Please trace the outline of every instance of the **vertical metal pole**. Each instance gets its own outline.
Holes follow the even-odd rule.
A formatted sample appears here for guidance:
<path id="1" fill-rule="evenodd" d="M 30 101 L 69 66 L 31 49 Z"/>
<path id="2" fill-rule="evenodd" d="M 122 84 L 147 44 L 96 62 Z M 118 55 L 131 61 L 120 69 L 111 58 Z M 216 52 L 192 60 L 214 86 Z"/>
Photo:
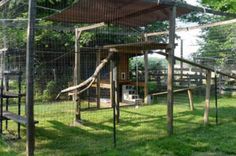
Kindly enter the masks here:
<path id="1" fill-rule="evenodd" d="M 113 142 L 115 148 L 116 146 L 116 107 L 115 92 L 115 88 L 114 73 L 114 69 L 115 65 L 114 61 L 114 57 L 113 57 L 110 62 L 110 77 L 111 91 L 111 95 L 110 93 L 111 97 L 110 96 L 113 110 Z"/>
<path id="2" fill-rule="evenodd" d="M 34 82 L 33 84 L 34 76 L 33 77 L 34 69 L 34 48 L 35 28 L 36 8 L 36 0 L 29 0 L 28 17 L 28 21 L 27 40 L 26 61 L 26 115 L 27 123 L 26 127 L 27 131 L 26 142 L 26 152 L 27 156 L 32 156 L 34 155 L 35 143 L 35 134 L 34 115 L 34 93 L 33 95 L 34 89 Z"/>
<path id="3" fill-rule="evenodd" d="M 0 134 L 2 134 L 3 130 L 2 131 L 3 125 L 3 115 L 2 117 L 3 113 L 3 71 L 1 74 L 1 94 L 0 92 L 1 98 L 1 99 L 0 103 L 1 101 L 0 106 Z"/>
<path id="4" fill-rule="evenodd" d="M 167 92 L 168 90 L 167 99 L 167 127 L 168 135 L 172 135 L 173 133 L 173 107 L 174 101 L 173 92 L 173 88 L 174 70 L 174 58 L 175 40 L 175 34 L 176 16 L 176 8 L 175 5 L 172 9 L 171 7 L 171 15 L 169 21 L 169 41 L 168 58 L 168 80 Z"/>
<path id="5" fill-rule="evenodd" d="M 218 124 L 218 94 L 217 90 L 218 90 L 217 78 L 217 74 L 215 71 L 215 107 L 216 111 L 215 109 L 216 113 L 215 111 L 216 115 L 215 113 L 216 120 L 216 124 Z"/>
<path id="6" fill-rule="evenodd" d="M 118 78 L 118 72 L 119 74 L 118 70 L 119 56 L 118 54 L 116 55 L 115 56 L 116 59 L 114 60 L 113 75 L 113 80 L 115 84 L 115 91 L 114 89 L 115 93 L 115 98 L 116 114 L 116 122 L 119 123 L 120 121 L 120 106 L 119 99 L 120 101 L 119 97 L 120 99 L 119 94 L 119 89 L 120 91 L 119 87 Z"/>
<path id="7" fill-rule="evenodd" d="M 19 72 L 18 79 L 18 115 L 21 115 L 21 83 L 22 79 L 21 76 L 21 72 Z M 21 137 L 20 129 L 20 125 L 19 122 L 17 126 L 18 128 L 18 139 L 22 138 Z"/>
<path id="8" fill-rule="evenodd" d="M 9 92 L 9 78 L 7 74 L 5 74 L 7 75 L 3 74 L 5 79 L 5 85 L 2 85 L 6 88 L 4 88 L 6 92 Z M 6 98 L 6 111 L 9 111 L 9 98 Z M 6 124 L 5 127 L 7 131 L 8 128 L 8 121 L 7 119 L 5 123 Z M 9 71 L 9 68 L 6 69 Z M 9 61 L 8 59 L 8 63 L 9 65 Z"/>
<path id="9" fill-rule="evenodd" d="M 1 101 L 0 106 L 0 134 L 2 134 L 3 130 L 2 132 L 3 124 L 2 126 L 3 120 L 3 115 L 2 117 L 3 113 L 3 99 L 2 95 L 3 97 L 4 78 L 5 62 L 5 52 L 6 51 L 2 52 L 1 57 L 1 77 L 2 75 L 1 80 L 1 99 L 0 103 Z M 2 22 L 3 26 L 3 42 L 4 48 L 7 48 L 8 44 L 7 41 L 6 32 L 6 28 L 5 21 Z M 4 18 L 6 16 L 6 12 L 4 12 L 3 14 Z"/>

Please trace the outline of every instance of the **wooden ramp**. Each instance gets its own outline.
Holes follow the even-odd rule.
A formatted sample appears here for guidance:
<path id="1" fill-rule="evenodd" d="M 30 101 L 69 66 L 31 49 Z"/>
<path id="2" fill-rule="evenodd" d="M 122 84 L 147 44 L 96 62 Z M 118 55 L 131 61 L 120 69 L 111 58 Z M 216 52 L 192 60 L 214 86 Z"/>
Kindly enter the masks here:
<path id="1" fill-rule="evenodd" d="M 185 92 L 186 91 L 194 89 L 192 88 L 182 88 L 184 89 L 179 89 L 172 91 L 175 93 Z M 165 95 L 169 93 L 166 91 L 164 92 L 155 93 L 151 94 L 152 96 Z"/>
<path id="2" fill-rule="evenodd" d="M 3 117 L 4 118 L 8 120 L 12 120 L 16 122 L 17 123 L 24 125 L 27 125 L 27 122 L 26 117 L 21 116 L 11 112 L 5 111 L 4 111 L 2 115 Z M 39 121 L 34 121 L 35 124 L 39 123 L 37 122 Z"/>

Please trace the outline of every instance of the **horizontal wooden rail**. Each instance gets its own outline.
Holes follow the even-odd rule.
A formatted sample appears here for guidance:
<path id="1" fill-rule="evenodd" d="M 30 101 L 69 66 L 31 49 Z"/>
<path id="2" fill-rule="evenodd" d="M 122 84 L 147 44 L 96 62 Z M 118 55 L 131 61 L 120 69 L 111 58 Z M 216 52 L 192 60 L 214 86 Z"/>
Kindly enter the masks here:
<path id="1" fill-rule="evenodd" d="M 201 68 L 212 72 L 215 72 L 215 70 L 209 67 L 203 66 L 205 65 L 198 64 L 194 62 L 186 60 L 187 59 L 183 59 L 179 57 L 174 56 L 176 57 L 173 57 L 177 60 L 181 62 L 183 62 L 187 64 Z M 230 75 L 226 73 L 224 73 L 220 71 L 216 71 L 216 73 L 221 75 L 226 76 L 228 77 L 236 80 L 236 76 Z M 163 52 L 159 52 L 161 51 L 158 52 L 154 52 L 161 55 L 169 57 L 168 56 L 168 54 Z"/>

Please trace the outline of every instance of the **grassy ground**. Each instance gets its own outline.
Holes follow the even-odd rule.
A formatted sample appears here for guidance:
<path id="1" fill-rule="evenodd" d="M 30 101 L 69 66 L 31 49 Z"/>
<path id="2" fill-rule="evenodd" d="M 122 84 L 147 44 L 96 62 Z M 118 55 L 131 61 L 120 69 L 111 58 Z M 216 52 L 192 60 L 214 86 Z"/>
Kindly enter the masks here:
<path id="1" fill-rule="evenodd" d="M 52 104 L 39 103 L 35 106 L 36 118 L 39 122 L 36 128 L 36 155 L 44 156 L 47 155 L 71 156 L 76 155 L 117 155 L 128 156 L 133 155 L 137 156 L 146 155 L 150 156 L 163 155 L 171 155 L 186 156 L 191 155 L 195 156 L 216 155 L 236 155 L 236 107 L 235 102 L 236 98 L 221 98 L 219 101 L 220 124 L 216 127 L 214 116 L 214 109 L 211 110 L 210 118 L 211 124 L 206 127 L 202 125 L 203 108 L 204 104 L 203 98 L 198 98 L 194 99 L 196 108 L 194 112 L 189 111 L 187 100 L 183 94 L 183 97 L 178 99 L 174 109 L 174 128 L 175 134 L 170 137 L 167 136 L 166 129 L 166 105 L 162 104 L 150 105 L 136 109 L 132 107 L 121 109 L 121 122 L 118 126 L 117 135 L 118 137 L 117 148 L 113 148 L 112 139 L 112 110 L 109 109 L 105 110 L 83 112 L 82 117 L 84 120 L 84 125 L 73 126 L 74 108 L 72 102 L 50 103 Z M 22 132 L 23 139 L 20 141 L 9 140 L 5 135 L 0 141 L 0 155 L 24 155 L 25 130 L 23 127 Z M 10 121 L 10 129 L 14 129 L 15 124 Z"/>

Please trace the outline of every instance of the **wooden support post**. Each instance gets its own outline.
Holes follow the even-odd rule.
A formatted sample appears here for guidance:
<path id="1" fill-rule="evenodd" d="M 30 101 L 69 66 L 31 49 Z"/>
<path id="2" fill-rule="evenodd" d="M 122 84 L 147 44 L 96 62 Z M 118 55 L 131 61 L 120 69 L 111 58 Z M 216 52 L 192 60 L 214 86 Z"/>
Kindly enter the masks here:
<path id="1" fill-rule="evenodd" d="M 181 56 L 181 59 L 183 59 L 183 39 L 181 39 L 180 51 L 181 55 L 180 53 Z M 180 65 L 180 69 L 181 67 L 180 71 L 181 69 L 181 80 L 183 80 L 183 63 L 181 60 Z"/>
<path id="2" fill-rule="evenodd" d="M 172 135 L 173 133 L 173 107 L 174 101 L 173 92 L 173 88 L 174 70 L 174 58 L 175 40 L 175 34 L 176 16 L 176 8 L 175 6 L 171 8 L 171 13 L 169 21 L 169 48 L 167 52 L 168 52 L 168 73 L 167 92 L 168 90 L 167 99 L 167 127 L 168 135 Z"/>
<path id="3" fill-rule="evenodd" d="M 211 71 L 208 70 L 206 74 L 206 97 L 205 106 L 204 119 L 204 123 L 206 126 L 209 122 L 209 117 L 210 105 L 210 101 L 211 85 Z"/>
<path id="4" fill-rule="evenodd" d="M 34 113 L 34 75 L 34 52 L 35 54 L 34 48 L 35 28 L 36 8 L 36 0 L 29 0 L 28 11 L 28 21 L 27 40 L 26 59 L 26 118 L 27 122 L 26 127 L 26 155 L 28 156 L 32 156 L 34 155 L 35 143 L 35 132 Z"/>
<path id="5" fill-rule="evenodd" d="M 150 100 L 148 96 L 149 92 L 148 91 L 148 78 L 149 80 L 148 75 L 148 52 L 145 52 L 144 57 L 144 65 L 145 79 L 144 94 L 144 103 L 146 104 L 150 104 Z"/>
<path id="6" fill-rule="evenodd" d="M 110 91 L 111 105 L 113 109 L 113 139 L 114 147 L 116 147 L 116 108 L 115 93 L 115 86 L 114 75 L 113 71 L 114 72 L 115 63 L 114 62 L 114 56 L 110 61 L 110 82 L 111 86 Z"/>
<path id="7" fill-rule="evenodd" d="M 193 98 L 192 94 L 192 90 L 190 89 L 187 90 L 188 94 L 189 102 L 190 106 L 190 110 L 193 111 L 194 109 Z"/>
<path id="8" fill-rule="evenodd" d="M 79 31 L 75 30 L 75 37 L 76 35 L 75 42 L 75 58 L 74 75 L 74 85 L 76 85 L 80 84 L 81 79 L 80 74 L 80 47 L 79 40 L 81 33 L 81 31 Z M 77 93 L 78 93 L 78 90 L 75 90 L 74 95 L 74 99 L 76 104 L 76 108 L 75 121 L 76 122 L 80 123 L 81 121 L 81 107 L 80 98 Z"/>
<path id="9" fill-rule="evenodd" d="M 145 81 L 144 92 L 144 103 L 146 104 L 150 104 L 151 102 L 148 96 L 149 93 L 148 88 L 148 82 L 149 78 L 148 75 L 149 77 L 148 70 L 148 52 L 147 50 L 144 54 L 144 74 L 145 78 L 144 76 Z M 146 35 L 144 39 L 146 41 L 148 41 L 148 39 Z"/>
<path id="10" fill-rule="evenodd" d="M 97 81 L 96 92 L 97 104 L 97 108 L 100 108 L 100 102 L 101 94 L 100 81 L 101 77 L 100 74 L 101 76 L 100 71 L 97 76 Z M 96 54 L 96 65 L 98 66 L 101 62 L 101 50 L 99 50 Z"/>

